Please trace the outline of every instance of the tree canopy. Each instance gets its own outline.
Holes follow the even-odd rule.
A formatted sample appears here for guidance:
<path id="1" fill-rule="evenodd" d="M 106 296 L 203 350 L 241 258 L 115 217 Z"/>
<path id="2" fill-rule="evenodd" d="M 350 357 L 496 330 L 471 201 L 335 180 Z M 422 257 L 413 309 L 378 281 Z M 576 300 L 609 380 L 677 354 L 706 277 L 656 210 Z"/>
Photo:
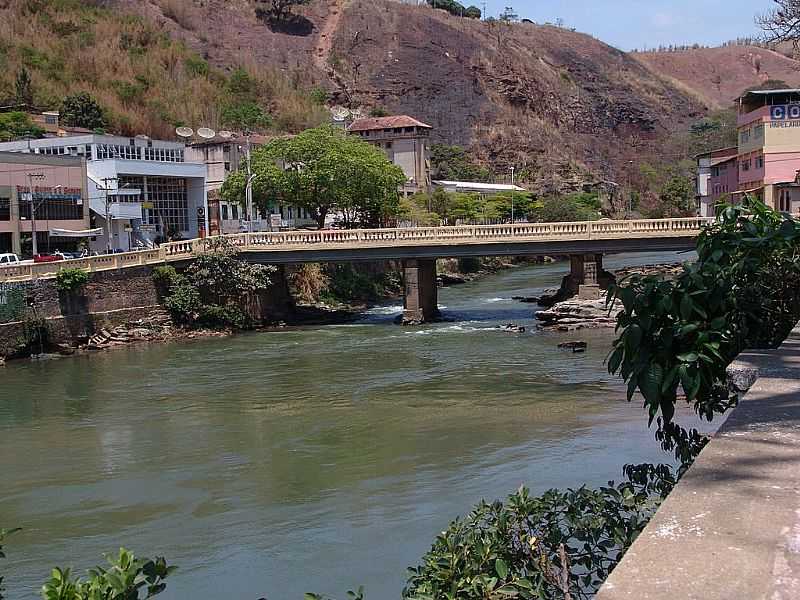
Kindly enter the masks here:
<path id="1" fill-rule="evenodd" d="M 0 113 L 0 141 L 8 141 L 24 137 L 41 138 L 44 134 L 44 130 L 34 124 L 26 113 L 17 111 L 6 113 Z"/>
<path id="2" fill-rule="evenodd" d="M 254 202 L 264 213 L 276 203 L 305 209 L 323 228 L 327 215 L 338 212 L 345 226 L 376 226 L 397 215 L 400 208 L 399 187 L 406 181 L 402 169 L 392 164 L 381 150 L 332 126 L 324 126 L 307 130 L 294 137 L 277 139 L 252 153 L 253 189 Z M 222 189 L 222 196 L 224 200 L 243 203 L 247 175 L 241 171 L 228 178 Z"/>
<path id="3" fill-rule="evenodd" d="M 85 128 L 93 130 L 98 129 L 103 129 L 106 125 L 106 120 L 102 109 L 92 96 L 87 93 L 83 92 L 68 96 L 63 100 L 60 112 L 60 119 L 63 124 L 68 126 Z"/>

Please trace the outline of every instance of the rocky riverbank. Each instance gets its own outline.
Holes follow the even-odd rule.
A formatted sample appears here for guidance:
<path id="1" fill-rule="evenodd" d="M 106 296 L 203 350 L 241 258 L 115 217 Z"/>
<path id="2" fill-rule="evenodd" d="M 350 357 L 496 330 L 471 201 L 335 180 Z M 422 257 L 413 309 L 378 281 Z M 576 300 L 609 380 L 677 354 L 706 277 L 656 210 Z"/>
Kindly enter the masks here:
<path id="1" fill-rule="evenodd" d="M 567 300 L 550 304 L 548 299 L 553 297 L 558 290 L 548 290 L 546 294 L 539 298 L 519 298 L 523 302 L 536 302 L 549 308 L 535 312 L 535 316 L 539 322 L 539 329 L 568 332 L 584 329 L 614 328 L 616 324 L 616 319 L 621 309 L 620 305 L 609 306 L 607 302 L 607 296 L 604 291 L 598 300 L 586 300 L 575 297 Z M 682 262 L 672 264 L 656 264 L 625 268 L 617 270 L 614 274 L 618 282 L 624 284 L 624 279 L 632 275 L 659 276 L 667 279 L 674 278 L 682 271 Z"/>

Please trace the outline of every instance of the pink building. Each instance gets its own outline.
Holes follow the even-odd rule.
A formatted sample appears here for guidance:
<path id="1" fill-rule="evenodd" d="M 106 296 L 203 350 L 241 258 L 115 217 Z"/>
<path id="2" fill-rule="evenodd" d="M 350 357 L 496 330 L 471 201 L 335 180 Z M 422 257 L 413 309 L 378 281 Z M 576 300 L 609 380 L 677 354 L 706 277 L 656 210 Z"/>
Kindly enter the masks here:
<path id="1" fill-rule="evenodd" d="M 763 90 L 748 92 L 739 99 L 738 134 L 738 194 L 750 193 L 758 196 L 774 209 L 800 215 L 800 187 L 797 183 L 800 170 L 800 89 L 780 90 Z"/>
<path id="2" fill-rule="evenodd" d="M 21 255 L 30 256 L 32 247 L 32 231 L 36 231 L 38 252 L 75 250 L 80 238 L 64 236 L 70 233 L 78 233 L 89 229 L 89 206 L 87 189 L 86 163 L 84 158 L 0 152 L 0 253 L 11 252 Z M 29 194 L 33 187 L 33 204 Z"/>

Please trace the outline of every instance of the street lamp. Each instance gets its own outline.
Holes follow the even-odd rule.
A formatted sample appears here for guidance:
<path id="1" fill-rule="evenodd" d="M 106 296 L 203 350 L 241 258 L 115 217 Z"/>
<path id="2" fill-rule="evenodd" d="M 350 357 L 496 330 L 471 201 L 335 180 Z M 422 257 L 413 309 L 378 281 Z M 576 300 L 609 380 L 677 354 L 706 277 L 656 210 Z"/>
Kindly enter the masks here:
<path id="1" fill-rule="evenodd" d="M 515 220 L 515 212 L 514 195 L 514 191 L 512 188 L 511 193 L 511 221 L 513 226 Z M 511 184 L 513 189 L 515 182 L 514 175 L 515 177 L 515 167 L 511 165 L 510 169 L 511 175 Z"/>
<path id="2" fill-rule="evenodd" d="M 38 253 L 36 222 L 35 211 L 36 213 L 36 205 L 34 201 L 34 195 L 33 180 L 43 180 L 46 176 L 42 173 L 33 173 L 29 172 L 27 175 L 29 182 L 29 202 L 31 218 L 32 246 L 32 253 L 35 257 Z"/>

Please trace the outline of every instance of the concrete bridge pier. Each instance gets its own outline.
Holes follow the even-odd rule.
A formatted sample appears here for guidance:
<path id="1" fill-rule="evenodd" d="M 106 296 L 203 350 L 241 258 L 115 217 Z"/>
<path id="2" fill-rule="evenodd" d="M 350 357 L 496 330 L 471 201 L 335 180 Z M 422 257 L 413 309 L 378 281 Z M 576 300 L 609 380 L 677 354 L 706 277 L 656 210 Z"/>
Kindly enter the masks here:
<path id="1" fill-rule="evenodd" d="M 408 259 L 403 261 L 404 297 L 404 309 L 402 321 L 403 325 L 416 325 L 436 320 L 440 315 L 438 307 L 438 288 L 436 264 L 436 259 Z"/>
<path id="2" fill-rule="evenodd" d="M 603 254 L 572 254 L 570 258 L 570 274 L 564 278 L 559 295 L 564 299 L 576 296 L 588 300 L 599 299 L 602 290 L 607 290 L 616 280 L 612 274 L 604 270 L 603 263 Z"/>

